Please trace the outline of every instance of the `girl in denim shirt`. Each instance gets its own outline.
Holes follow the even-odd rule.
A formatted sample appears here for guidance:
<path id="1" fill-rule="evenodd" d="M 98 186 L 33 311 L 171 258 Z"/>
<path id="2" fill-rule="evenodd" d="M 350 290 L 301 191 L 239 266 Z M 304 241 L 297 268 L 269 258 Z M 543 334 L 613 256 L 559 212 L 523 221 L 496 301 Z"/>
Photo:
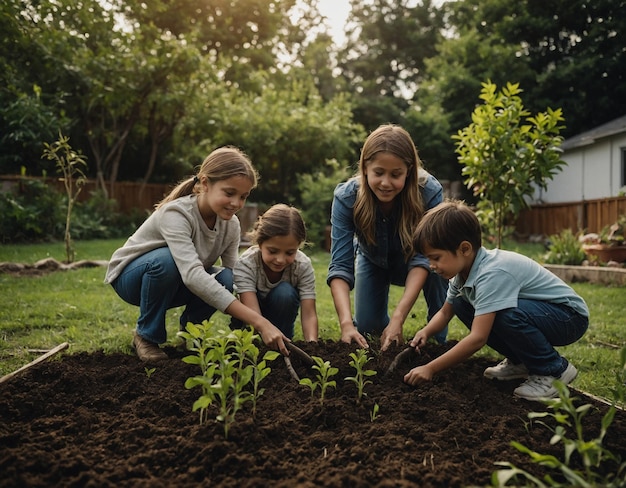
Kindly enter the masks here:
<path id="1" fill-rule="evenodd" d="M 436 313 L 445 301 L 447 282 L 430 271 L 428 260 L 424 256 L 413 252 L 412 233 L 425 211 L 441 203 L 443 197 L 441 184 L 422 168 L 415 145 L 407 131 L 396 125 L 382 125 L 370 134 L 363 145 L 357 175 L 335 188 L 331 214 L 331 257 L 327 282 L 330 287 L 341 330 L 341 340 L 348 343 L 355 341 L 360 347 L 369 347 L 364 335 L 381 335 L 381 349 L 386 350 L 392 342 L 403 343 L 403 325 L 419 294 L 423 289 L 428 308 L 428 320 Z M 403 294 L 390 318 L 388 311 L 389 290 L 391 284 L 405 287 Z M 354 288 L 355 313 L 352 317 L 350 292 Z M 446 328 L 434 338 L 443 343 L 447 334 Z"/>

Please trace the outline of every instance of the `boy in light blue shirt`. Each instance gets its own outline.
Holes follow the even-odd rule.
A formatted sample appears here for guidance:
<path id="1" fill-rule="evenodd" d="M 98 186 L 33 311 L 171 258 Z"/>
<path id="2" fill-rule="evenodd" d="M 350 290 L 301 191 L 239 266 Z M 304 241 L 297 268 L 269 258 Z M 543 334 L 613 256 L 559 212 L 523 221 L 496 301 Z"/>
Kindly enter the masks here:
<path id="1" fill-rule="evenodd" d="M 485 370 L 484 376 L 490 379 L 508 380 L 522 378 L 526 381 L 513 391 L 515 396 L 531 400 L 554 397 L 559 394 L 552 384 L 557 379 L 568 385 L 577 375 L 577 369 L 557 352 L 554 347 L 568 345 L 580 339 L 588 328 L 589 312 L 584 300 L 567 284 L 533 260 L 518 253 L 500 250 L 486 250 L 482 245 L 480 224 L 473 211 L 462 202 L 446 201 L 426 213 L 414 233 L 414 247 L 429 259 L 431 269 L 450 281 L 445 303 L 424 328 L 417 332 L 410 343 L 411 347 L 419 348 L 432 336 L 444 329 L 455 314 L 469 328 L 470 333 L 444 354 L 425 365 L 414 368 L 405 375 L 404 381 L 411 385 L 430 380 L 437 373 L 466 359 L 486 344 L 506 357 L 501 363 Z"/>

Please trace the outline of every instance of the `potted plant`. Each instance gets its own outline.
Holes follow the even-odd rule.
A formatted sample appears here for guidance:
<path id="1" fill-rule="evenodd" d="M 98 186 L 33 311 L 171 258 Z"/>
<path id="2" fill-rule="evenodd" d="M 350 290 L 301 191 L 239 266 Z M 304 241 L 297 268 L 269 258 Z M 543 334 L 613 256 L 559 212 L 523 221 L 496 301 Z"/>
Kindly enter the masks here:
<path id="1" fill-rule="evenodd" d="M 609 226 L 604 227 L 599 234 L 593 233 L 585 235 L 581 237 L 582 246 L 585 253 L 591 261 L 599 261 L 605 263 L 613 261 L 618 263 L 622 263 L 626 262 L 626 245 L 625 241 L 626 235 L 626 215 L 621 215 L 616 222 Z"/>

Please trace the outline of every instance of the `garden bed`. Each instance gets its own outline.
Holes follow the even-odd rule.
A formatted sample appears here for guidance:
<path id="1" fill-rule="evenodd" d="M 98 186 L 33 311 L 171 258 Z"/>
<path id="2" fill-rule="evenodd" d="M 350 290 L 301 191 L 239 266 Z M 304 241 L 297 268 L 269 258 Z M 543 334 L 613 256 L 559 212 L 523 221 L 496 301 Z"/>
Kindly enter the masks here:
<path id="1" fill-rule="evenodd" d="M 545 267 L 563 280 L 570 283 L 581 282 L 587 282 L 599 284 L 609 285 L 626 286 L 626 268 L 591 266 L 574 266 L 546 264 Z"/>
<path id="2" fill-rule="evenodd" d="M 416 487 L 488 485 L 497 461 L 508 461 L 540 477 L 546 472 L 509 444 L 515 440 L 537 451 L 562 457 L 563 445 L 550 445 L 551 432 L 543 425 L 529 423 L 528 412 L 546 410 L 544 404 L 513 398 L 512 391 L 520 383 L 487 381 L 481 372 L 498 359 L 473 358 L 439 376 L 431 383 L 413 389 L 401 381 L 408 369 L 442 353 L 448 346 L 428 345 L 420 356 L 414 355 L 390 375 L 383 374 L 400 348 L 375 354 L 369 365 L 379 372 L 365 388 L 367 396 L 357 405 L 355 385 L 343 379 L 354 374 L 349 355 L 356 346 L 324 340 L 318 344 L 297 343 L 311 355 L 323 358 L 339 369 L 336 388 L 328 390 L 323 407 L 310 390 L 294 381 L 281 358 L 271 363 L 272 371 L 262 384 L 266 391 L 260 399 L 255 419 L 248 410 L 239 414 L 226 440 L 222 424 L 214 420 L 216 411 L 209 409 L 209 423 L 200 426 L 198 413 L 191 410 L 200 390 L 185 390 L 184 381 L 200 371 L 180 360 L 186 353 L 168 348 L 169 360 L 158 365 L 151 375 L 136 357 L 122 354 L 80 353 L 38 364 L 0 385 L 0 487 L 86 486 L 123 487 L 217 486 L 222 487 L 315 487 Z M 626 458 L 626 413 L 618 411 L 604 443 L 612 452 Z M 576 393 L 580 402 L 594 405 L 583 421 L 586 440 L 597 436 L 607 404 Z M 299 375 L 314 377 L 295 357 L 292 361 Z M 571 466 L 580 467 L 575 454 Z M 380 408 L 372 421 L 375 403 Z"/>

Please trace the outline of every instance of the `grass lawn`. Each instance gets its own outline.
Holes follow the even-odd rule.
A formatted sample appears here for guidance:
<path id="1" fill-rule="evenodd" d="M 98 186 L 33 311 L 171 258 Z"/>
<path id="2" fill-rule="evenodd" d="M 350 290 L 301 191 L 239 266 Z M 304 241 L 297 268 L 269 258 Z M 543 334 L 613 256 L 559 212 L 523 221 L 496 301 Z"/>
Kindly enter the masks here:
<path id="1" fill-rule="evenodd" d="M 0 376 L 13 371 L 37 357 L 41 352 L 64 342 L 70 343 L 69 352 L 100 350 L 131 353 L 130 342 L 138 309 L 122 301 L 110 286 L 103 284 L 104 268 L 84 268 L 70 271 L 57 272 L 42 276 L 16 276 L 0 274 Z M 558 349 L 580 370 L 573 386 L 592 394 L 611 399 L 620 365 L 619 358 L 620 349 L 626 346 L 626 335 L 623 321 L 626 302 L 624 287 L 610 287 L 585 283 L 576 283 L 571 285 L 586 301 L 592 313 L 589 331 L 578 343 Z M 326 252 L 308 252 L 311 257 L 316 271 L 318 296 L 317 303 L 321 339 L 336 340 L 340 338 L 338 323 L 329 289 L 325 281 L 329 257 Z M 0 261 L 30 263 L 49 257 L 62 261 L 66 258 L 63 242 L 49 244 L 0 246 Z M 116 248 L 123 244 L 122 240 L 75 242 L 76 259 L 106 260 Z M 424 299 L 420 296 L 405 326 L 404 336 L 408 339 L 425 323 L 426 309 Z M 540 261 L 543 250 L 539 245 L 508 243 L 503 247 L 520 252 Z M 171 342 L 177 341 L 176 334 L 180 308 L 168 311 L 168 337 Z M 459 340 L 466 335 L 466 328 L 455 318 L 450 327 L 449 338 Z M 392 307 L 401 295 L 401 287 L 392 287 L 390 301 Z M 476 354 L 499 359 L 496 352 L 486 347 Z M 302 340 L 301 328 L 296 324 L 296 340 Z M 217 313 L 214 320 L 227 320 L 226 316 Z"/>

